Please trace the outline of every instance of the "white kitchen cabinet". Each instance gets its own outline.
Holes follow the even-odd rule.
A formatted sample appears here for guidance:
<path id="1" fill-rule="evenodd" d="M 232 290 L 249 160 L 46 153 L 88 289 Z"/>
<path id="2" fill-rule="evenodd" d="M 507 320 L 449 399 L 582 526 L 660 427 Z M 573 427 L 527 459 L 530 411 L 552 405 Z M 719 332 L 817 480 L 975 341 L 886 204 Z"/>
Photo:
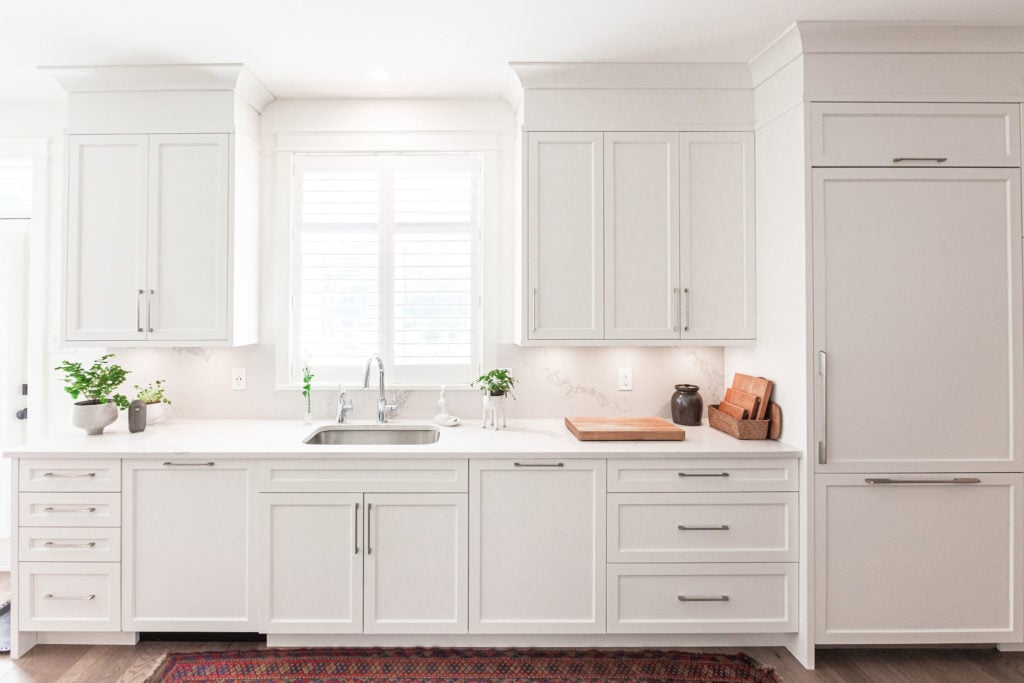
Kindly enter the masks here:
<path id="1" fill-rule="evenodd" d="M 252 549 L 253 499 L 253 468 L 244 460 L 156 460 L 125 460 L 123 468 L 123 536 L 126 546 L 123 555 L 123 626 L 125 630 L 148 631 L 255 631 L 257 626 L 256 591 L 252 590 L 255 563 Z"/>
<path id="2" fill-rule="evenodd" d="M 1021 268 L 1021 182 L 1019 169 L 836 169 L 813 171 L 814 346 L 817 353 L 814 394 L 817 460 L 821 472 L 935 472 L 1019 470 L 1024 439 L 1024 407 L 1019 388 L 1023 386 Z"/>
<path id="3" fill-rule="evenodd" d="M 533 339 L 602 339 L 604 334 L 603 183 L 603 139 L 601 133 L 530 133 L 527 146 L 527 295 L 528 338 Z"/>
<path id="4" fill-rule="evenodd" d="M 816 482 L 815 539 L 816 573 L 816 639 L 819 644 L 892 644 L 1021 642 L 1022 634 L 1022 572 L 1024 561 L 1019 535 L 1022 507 L 1020 474 L 952 473 L 935 475 L 913 474 L 863 474 L 817 475 Z"/>
<path id="5" fill-rule="evenodd" d="M 237 151 L 235 135 L 226 133 L 107 135 L 69 135 L 67 246 L 64 337 L 69 345 L 220 345 L 254 342 L 254 307 L 246 303 L 251 296 L 235 282 L 249 271 L 236 257 L 249 251 L 242 241 L 256 238 L 256 218 L 250 216 L 246 225 L 234 225 L 233 207 L 246 216 L 247 193 L 256 193 L 255 181 L 246 174 L 235 174 L 235 166 L 244 167 L 255 152 L 244 144 Z"/>
<path id="6" fill-rule="evenodd" d="M 264 547 L 262 552 L 260 589 L 261 631 L 268 633 L 360 633 L 363 625 L 363 520 L 362 494 L 344 493 L 275 493 L 260 495 L 260 530 Z"/>
<path id="7" fill-rule="evenodd" d="M 470 633 L 597 633 L 605 630 L 605 462 L 601 460 L 475 460 L 470 462 Z"/>
<path id="8" fill-rule="evenodd" d="M 369 494 L 365 495 L 366 521 L 365 586 L 363 599 L 365 607 L 364 633 L 467 633 L 468 565 L 468 507 L 466 494 L 406 494 Z"/>

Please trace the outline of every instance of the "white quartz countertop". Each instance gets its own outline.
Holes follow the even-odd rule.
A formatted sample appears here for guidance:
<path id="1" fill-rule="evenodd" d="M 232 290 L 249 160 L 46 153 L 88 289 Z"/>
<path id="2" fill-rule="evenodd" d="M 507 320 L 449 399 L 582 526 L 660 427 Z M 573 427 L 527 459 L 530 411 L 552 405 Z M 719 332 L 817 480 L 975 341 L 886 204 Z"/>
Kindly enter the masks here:
<path id="1" fill-rule="evenodd" d="M 482 429 L 479 421 L 467 421 L 456 427 L 437 427 L 441 432 L 439 442 L 423 445 L 305 445 L 302 440 L 314 430 L 332 422 L 320 420 L 309 426 L 297 420 L 196 420 L 176 419 L 151 425 L 142 433 L 128 433 L 126 421 L 120 420 L 98 436 L 79 434 L 46 438 L 6 451 L 9 457 L 72 457 L 80 455 L 122 457 L 209 456 L 241 458 L 282 456 L 307 458 L 372 456 L 432 458 L 462 457 L 631 457 L 795 457 L 801 455 L 799 450 L 778 441 L 744 441 L 735 439 L 708 426 L 685 427 L 686 440 L 670 442 L 580 442 L 567 430 L 562 419 L 509 420 L 507 430 Z M 392 424 L 434 426 L 429 420 L 397 420 Z M 365 425 L 371 423 L 355 421 L 348 424 Z"/>

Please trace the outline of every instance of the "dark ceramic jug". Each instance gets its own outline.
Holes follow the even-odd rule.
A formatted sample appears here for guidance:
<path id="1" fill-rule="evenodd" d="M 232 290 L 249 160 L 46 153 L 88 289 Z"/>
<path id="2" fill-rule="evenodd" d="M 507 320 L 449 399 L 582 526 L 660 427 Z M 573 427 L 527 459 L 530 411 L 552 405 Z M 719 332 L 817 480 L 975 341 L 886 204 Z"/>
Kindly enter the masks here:
<path id="1" fill-rule="evenodd" d="M 703 400 L 698 392 L 699 386 L 687 384 L 679 384 L 674 386 L 676 390 L 671 399 L 671 409 L 673 422 L 680 425 L 689 426 L 698 426 L 702 424 Z"/>

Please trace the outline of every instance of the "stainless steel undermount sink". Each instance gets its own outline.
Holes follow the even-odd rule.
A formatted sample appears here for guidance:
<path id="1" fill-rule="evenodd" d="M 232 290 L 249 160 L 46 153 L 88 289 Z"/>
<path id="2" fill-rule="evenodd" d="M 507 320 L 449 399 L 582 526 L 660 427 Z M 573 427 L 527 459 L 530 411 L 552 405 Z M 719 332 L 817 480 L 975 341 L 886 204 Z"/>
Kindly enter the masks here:
<path id="1" fill-rule="evenodd" d="M 316 430 L 304 439 L 303 443 L 313 445 L 419 445 L 436 443 L 441 435 L 437 428 L 411 425 L 349 425 L 327 425 Z"/>

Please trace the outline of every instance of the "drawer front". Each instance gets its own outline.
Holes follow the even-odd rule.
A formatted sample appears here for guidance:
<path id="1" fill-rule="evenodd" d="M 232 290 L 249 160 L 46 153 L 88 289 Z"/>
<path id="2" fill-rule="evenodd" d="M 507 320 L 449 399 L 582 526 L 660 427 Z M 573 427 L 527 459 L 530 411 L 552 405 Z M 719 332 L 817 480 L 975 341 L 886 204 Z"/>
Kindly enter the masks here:
<path id="1" fill-rule="evenodd" d="M 760 459 L 683 459 L 661 460 L 608 460 L 608 492 L 704 492 L 755 491 L 797 491 L 798 460 L 794 458 L 780 458 Z"/>
<path id="2" fill-rule="evenodd" d="M 57 563 L 25 562 L 19 564 L 19 626 L 22 631 L 120 631 L 120 565 L 116 563 Z"/>
<path id="3" fill-rule="evenodd" d="M 19 547 L 18 560 L 26 562 L 120 562 L 120 549 L 121 531 L 117 528 L 61 527 L 23 527 L 18 530 Z"/>
<path id="4" fill-rule="evenodd" d="M 772 492 L 766 493 L 712 494 L 609 494 L 608 499 L 608 562 L 788 562 L 797 560 L 798 494 L 794 492 Z"/>
<path id="5" fill-rule="evenodd" d="M 1005 104 L 815 103 L 812 107 L 812 166 L 841 166 L 1016 167 L 1020 166 L 1020 122 L 1018 106 Z"/>
<path id="6" fill-rule="evenodd" d="M 354 460 L 332 459 L 300 461 L 290 460 L 264 461 L 259 464 L 259 484 L 261 492 L 390 492 L 394 493 L 417 492 L 468 492 L 468 460 Z"/>
<path id="7" fill-rule="evenodd" d="M 120 493 L 20 493 L 19 498 L 19 527 L 121 527 Z"/>
<path id="8" fill-rule="evenodd" d="M 761 563 L 754 564 L 632 565 L 609 565 L 608 570 L 608 633 L 742 633 L 797 632 L 797 565 L 792 563 Z"/>
<path id="9" fill-rule="evenodd" d="M 120 461 L 115 459 L 102 460 L 80 459 L 22 459 L 18 461 L 19 492 L 84 492 L 88 491 L 105 492 L 116 492 L 121 490 L 121 468 Z"/>

